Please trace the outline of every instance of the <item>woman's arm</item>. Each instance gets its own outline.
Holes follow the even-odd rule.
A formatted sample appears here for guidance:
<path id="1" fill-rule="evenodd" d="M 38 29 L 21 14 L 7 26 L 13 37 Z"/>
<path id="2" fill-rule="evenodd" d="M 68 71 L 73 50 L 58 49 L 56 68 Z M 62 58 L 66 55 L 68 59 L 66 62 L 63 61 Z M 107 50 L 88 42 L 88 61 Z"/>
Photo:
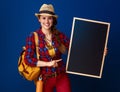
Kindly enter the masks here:
<path id="1" fill-rule="evenodd" d="M 57 67 L 58 66 L 57 62 L 61 61 L 63 59 L 59 59 L 57 60 L 53 60 L 49 62 L 47 62 L 39 60 L 36 65 L 39 67 L 47 67 L 45 66 L 50 67 Z"/>
<path id="2" fill-rule="evenodd" d="M 38 60 L 37 59 L 35 56 L 36 50 L 35 51 L 36 48 L 35 43 L 34 34 L 32 33 L 27 37 L 26 42 L 26 44 L 25 57 L 24 56 L 25 62 L 26 64 L 32 66 L 36 66 Z"/>
<path id="3" fill-rule="evenodd" d="M 68 50 L 69 48 L 69 44 L 70 40 L 69 39 L 65 34 L 61 33 L 60 34 L 59 36 L 61 41 Z"/>

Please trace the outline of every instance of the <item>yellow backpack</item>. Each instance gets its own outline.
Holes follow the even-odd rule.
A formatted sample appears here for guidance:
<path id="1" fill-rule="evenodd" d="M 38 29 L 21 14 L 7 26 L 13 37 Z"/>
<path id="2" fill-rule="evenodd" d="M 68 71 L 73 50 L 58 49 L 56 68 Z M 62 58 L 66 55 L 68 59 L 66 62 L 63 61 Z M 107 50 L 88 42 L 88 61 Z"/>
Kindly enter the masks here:
<path id="1" fill-rule="evenodd" d="M 18 63 L 18 70 L 20 74 L 21 75 L 26 79 L 30 81 L 34 80 L 39 77 L 40 71 L 40 67 L 32 67 L 26 64 L 25 63 L 24 59 L 25 55 L 25 51 L 26 49 L 27 48 L 23 47 L 23 50 L 19 58 Z M 33 32 L 34 34 L 35 43 L 36 47 L 36 51 L 37 59 L 39 59 L 39 55 L 40 56 L 38 52 L 39 48 L 38 50 L 38 36 L 36 32 Z"/>

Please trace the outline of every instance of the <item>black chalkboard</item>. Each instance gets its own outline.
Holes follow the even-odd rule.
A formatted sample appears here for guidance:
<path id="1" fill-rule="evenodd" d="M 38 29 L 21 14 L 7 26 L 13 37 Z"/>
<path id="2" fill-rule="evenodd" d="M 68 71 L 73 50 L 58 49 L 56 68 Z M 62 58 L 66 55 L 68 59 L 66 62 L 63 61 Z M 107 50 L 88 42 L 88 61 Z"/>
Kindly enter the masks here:
<path id="1" fill-rule="evenodd" d="M 107 46 L 108 37 L 110 25 L 110 23 L 103 22 L 99 21 L 91 20 L 87 19 L 79 18 L 74 17 L 73 20 L 72 30 L 70 42 L 70 45 L 68 53 L 66 69 L 67 73 L 75 74 L 80 75 L 92 77 L 101 78 L 104 64 L 104 61 L 105 57 L 104 52 Z"/>

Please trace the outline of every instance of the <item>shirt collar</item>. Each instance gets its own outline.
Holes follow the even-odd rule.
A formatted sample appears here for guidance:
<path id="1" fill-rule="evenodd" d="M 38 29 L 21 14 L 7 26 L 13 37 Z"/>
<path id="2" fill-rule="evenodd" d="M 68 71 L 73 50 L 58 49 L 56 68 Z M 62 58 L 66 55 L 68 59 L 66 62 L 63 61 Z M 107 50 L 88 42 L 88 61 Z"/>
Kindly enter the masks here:
<path id="1" fill-rule="evenodd" d="M 39 37 L 43 39 L 45 38 L 45 34 L 43 33 L 41 27 L 39 30 L 39 35 L 40 33 Z M 52 33 L 52 39 L 56 38 L 55 37 L 54 33 L 53 35 Z"/>

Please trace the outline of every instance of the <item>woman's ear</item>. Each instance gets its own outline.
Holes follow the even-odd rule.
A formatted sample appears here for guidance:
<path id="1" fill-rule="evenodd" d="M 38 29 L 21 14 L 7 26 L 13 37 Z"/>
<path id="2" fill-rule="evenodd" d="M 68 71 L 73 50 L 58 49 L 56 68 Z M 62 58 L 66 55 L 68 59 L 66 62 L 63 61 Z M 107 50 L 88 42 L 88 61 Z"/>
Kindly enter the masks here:
<path id="1" fill-rule="evenodd" d="M 38 20 L 40 22 L 41 22 L 39 17 Z"/>
<path id="2" fill-rule="evenodd" d="M 39 22 L 42 22 L 40 20 L 40 16 L 37 17 Z"/>

